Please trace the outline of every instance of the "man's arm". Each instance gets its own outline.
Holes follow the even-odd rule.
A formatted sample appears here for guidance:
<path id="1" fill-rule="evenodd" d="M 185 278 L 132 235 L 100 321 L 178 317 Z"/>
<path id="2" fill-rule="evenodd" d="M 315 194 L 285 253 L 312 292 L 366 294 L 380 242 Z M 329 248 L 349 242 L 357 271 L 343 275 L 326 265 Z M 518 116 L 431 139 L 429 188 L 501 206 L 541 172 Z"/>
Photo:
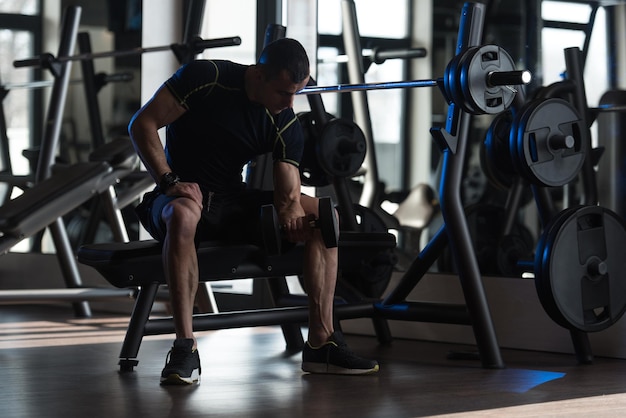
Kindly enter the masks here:
<path id="1" fill-rule="evenodd" d="M 158 184 L 164 174 L 172 171 L 167 162 L 163 146 L 158 133 L 159 129 L 173 122 L 185 113 L 186 109 L 179 103 L 171 92 L 163 85 L 155 94 L 133 117 L 129 125 L 129 133 L 134 146 L 144 165 L 155 181 Z M 202 198 L 198 185 L 190 183 L 179 183 L 165 191 L 169 195 L 185 196 L 195 200 L 202 208 Z"/>
<path id="2" fill-rule="evenodd" d="M 185 109 L 176 101 L 174 97 L 167 88 L 161 87 L 155 94 L 133 117 L 129 125 L 129 133 L 134 146 L 142 161 L 153 178 L 158 183 L 162 175 L 167 172 L 171 171 L 166 159 L 162 143 L 158 134 L 158 130 L 164 126 L 174 121 L 184 113 Z"/>
<path id="3" fill-rule="evenodd" d="M 311 232 L 307 225 L 304 218 L 306 214 L 301 203 L 301 188 L 300 173 L 298 169 L 295 165 L 288 163 L 279 161 L 274 164 L 274 202 L 277 212 L 280 224 L 281 224 L 288 240 L 295 242 L 304 240 L 309 237 Z"/>

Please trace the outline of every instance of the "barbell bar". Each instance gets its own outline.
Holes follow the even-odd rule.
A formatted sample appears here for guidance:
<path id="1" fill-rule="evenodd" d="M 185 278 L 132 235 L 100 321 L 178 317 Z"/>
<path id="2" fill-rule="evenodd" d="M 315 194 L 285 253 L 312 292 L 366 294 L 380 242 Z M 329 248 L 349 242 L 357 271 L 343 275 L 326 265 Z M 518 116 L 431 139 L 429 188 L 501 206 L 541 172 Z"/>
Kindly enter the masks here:
<path id="1" fill-rule="evenodd" d="M 0 84 L 0 91 L 23 89 L 39 89 L 51 87 L 55 84 L 53 80 L 40 80 L 38 81 L 16 82 L 12 83 Z M 102 73 L 96 74 L 96 78 L 103 83 L 120 82 L 127 82 L 132 81 L 134 77 L 132 73 L 125 72 L 121 73 L 108 74 Z M 71 84 L 83 83 L 85 80 L 79 79 L 70 80 Z"/>
<path id="2" fill-rule="evenodd" d="M 164 46 L 146 47 L 141 47 L 125 50 L 88 53 L 66 56 L 55 57 L 49 53 L 44 53 L 38 56 L 21 60 L 17 60 L 13 62 L 14 67 L 18 68 L 25 67 L 44 67 L 52 63 L 97 59 L 102 58 L 111 58 L 120 57 L 172 50 L 186 47 L 199 53 L 205 49 L 218 47 L 235 46 L 241 44 L 241 38 L 237 36 L 233 37 L 210 39 L 196 38 L 189 42 L 184 44 L 172 44 Z"/>
<path id="3" fill-rule="evenodd" d="M 429 79 L 386 82 L 380 82 L 353 84 L 343 84 L 324 86 L 306 86 L 295 94 L 302 95 L 317 94 L 334 92 L 339 93 L 358 91 L 411 88 L 430 87 L 436 87 L 444 82 L 442 77 L 437 79 Z M 487 85 L 494 87 L 497 86 L 510 86 L 528 84 L 532 78 L 530 71 L 526 70 L 520 70 L 518 71 L 494 72 L 487 74 Z"/>

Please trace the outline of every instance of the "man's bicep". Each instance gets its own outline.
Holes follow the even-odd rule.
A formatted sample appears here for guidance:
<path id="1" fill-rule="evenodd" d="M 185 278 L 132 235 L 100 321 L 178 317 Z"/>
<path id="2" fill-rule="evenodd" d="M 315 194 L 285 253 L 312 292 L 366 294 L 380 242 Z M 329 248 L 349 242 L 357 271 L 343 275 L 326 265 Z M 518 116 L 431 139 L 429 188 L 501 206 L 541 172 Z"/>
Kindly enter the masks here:
<path id="1" fill-rule="evenodd" d="M 145 104 L 137 118 L 152 125 L 158 129 L 173 122 L 185 113 L 186 109 L 181 105 L 179 101 L 165 85 L 159 89 L 146 105 Z"/>

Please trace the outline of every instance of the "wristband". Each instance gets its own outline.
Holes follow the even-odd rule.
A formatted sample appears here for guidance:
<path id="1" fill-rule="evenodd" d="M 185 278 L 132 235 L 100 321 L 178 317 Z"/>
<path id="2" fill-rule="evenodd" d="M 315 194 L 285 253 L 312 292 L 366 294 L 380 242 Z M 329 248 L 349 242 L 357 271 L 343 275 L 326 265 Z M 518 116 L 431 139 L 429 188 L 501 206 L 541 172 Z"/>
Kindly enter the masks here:
<path id="1" fill-rule="evenodd" d="M 159 189 L 164 193 L 165 193 L 167 189 L 179 183 L 180 179 L 177 175 L 171 172 L 166 172 L 168 173 L 163 174 L 159 183 Z"/>

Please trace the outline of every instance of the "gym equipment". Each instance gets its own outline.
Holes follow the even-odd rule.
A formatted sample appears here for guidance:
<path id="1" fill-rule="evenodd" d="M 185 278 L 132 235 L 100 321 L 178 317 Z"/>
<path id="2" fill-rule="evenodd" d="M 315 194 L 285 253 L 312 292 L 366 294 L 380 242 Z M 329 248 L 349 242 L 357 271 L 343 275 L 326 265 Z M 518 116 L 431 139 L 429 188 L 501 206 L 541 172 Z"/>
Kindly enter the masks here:
<path id="1" fill-rule="evenodd" d="M 137 356 L 144 335 L 154 335 L 173 332 L 173 322 L 172 318 L 148 319 L 160 285 L 166 283 L 161 263 L 161 244 L 153 240 L 124 243 L 105 243 L 85 245 L 78 252 L 78 261 L 94 268 L 111 284 L 119 288 L 140 287 L 119 358 L 120 371 L 131 371 L 138 363 Z M 240 245 L 232 246 L 217 242 L 202 242 L 198 248 L 199 273 L 201 282 L 220 280 L 249 278 L 280 279 L 286 276 L 302 274 L 304 247 L 300 243 L 283 255 L 269 256 L 263 248 L 252 245 Z M 276 307 L 266 309 L 194 315 L 193 324 L 195 330 L 209 330 L 238 327 L 299 324 L 307 321 L 308 311 L 299 298 L 294 305 L 295 295 L 289 294 L 285 286 L 270 286 Z M 357 233 L 343 232 L 338 242 L 340 268 L 354 268 L 364 259 L 373 258 L 378 252 L 395 247 L 395 236 L 387 233 Z M 372 302 L 347 303 L 337 299 L 335 307 L 336 319 L 358 318 L 374 314 Z M 302 334 L 287 339 L 288 348 L 300 350 L 303 345 Z"/>
<path id="2" fill-rule="evenodd" d="M 574 107 L 564 100 L 556 98 L 536 99 L 525 104 L 513 117 L 508 113 L 499 114 L 492 122 L 487 132 L 484 144 L 485 168 L 489 178 L 505 189 L 512 184 L 511 178 L 516 174 L 523 176 L 531 184 L 548 187 L 557 187 L 570 183 L 579 173 L 583 165 L 587 152 L 587 143 L 583 141 L 581 132 L 586 128 Z"/>
<path id="3" fill-rule="evenodd" d="M 129 172 L 133 170 L 137 157 L 129 141 L 120 139 L 106 145 L 92 161 L 81 163 L 66 167 L 55 168 L 51 176 L 26 189 L 20 196 L 3 204 L 0 208 L 0 253 L 5 253 L 17 243 L 48 227 L 58 221 L 61 217 L 100 193 L 106 197 L 111 186 L 115 184 Z M 73 289 L 60 290 L 56 289 L 26 291 L 0 290 L 0 303 L 13 303 L 38 300 L 69 300 L 77 302 L 112 296 L 132 297 L 128 292 L 115 292 L 105 289 L 87 289 L 82 287 L 77 271 L 69 271 L 65 277 L 68 287 Z M 65 247 L 57 248 L 58 256 L 63 260 Z M 89 316 L 89 310 L 83 311 L 77 309 L 78 316 Z M 68 257 L 75 258 L 72 252 Z"/>
<path id="4" fill-rule="evenodd" d="M 382 301 L 362 300 L 358 302 L 336 303 L 335 312 L 337 319 L 364 317 L 469 325 L 473 329 L 482 364 L 487 368 L 500 368 L 504 367 L 466 223 L 459 191 L 466 159 L 470 114 L 458 103 L 451 100 L 445 128 L 432 128 L 431 134 L 443 153 L 443 175 L 439 195 L 444 225 L 411 265 L 399 282 Z M 171 319 L 148 321 L 149 315 L 159 284 L 164 282 L 160 261 L 160 244 L 140 243 L 95 244 L 83 247 L 79 252 L 79 261 L 97 268 L 110 281 L 125 286 L 140 286 L 140 291 L 120 357 L 121 369 L 132 369 L 136 363 L 136 357 L 143 334 L 173 332 L 173 323 Z M 302 273 L 302 258 L 297 255 L 303 246 L 298 245 L 285 255 L 270 257 L 260 248 L 245 246 L 233 248 L 214 246 L 199 249 L 200 274 L 203 281 L 209 275 L 218 274 L 220 279 L 229 278 L 254 277 L 255 273 L 276 277 Z M 432 265 L 446 244 L 450 244 L 465 298 L 465 304 L 451 304 L 428 302 L 406 301 L 409 294 Z M 194 318 L 194 325 L 197 330 L 241 326 L 266 325 L 271 323 L 290 324 L 306 321 L 308 313 L 305 307 L 284 307 L 266 312 L 241 312 L 223 316 L 216 314 Z M 339 240 L 339 269 L 370 259 L 382 250 L 395 248 L 395 238 L 390 233 L 370 234 L 342 230 Z M 480 44 L 485 14 L 485 5 L 480 3 L 466 3 L 462 10 L 456 54 L 460 54 Z M 495 100 L 472 98 L 471 105 L 489 106 L 491 110 L 506 104 L 508 93 L 501 92 L 501 97 Z M 467 75 L 460 65 L 455 65 L 459 72 Z M 466 100 L 455 92 L 455 100 Z M 301 334 L 293 345 L 301 344 Z M 320 113 L 321 118 L 315 121 L 324 121 L 324 114 Z M 489 52 L 485 58 L 492 58 Z"/>
<path id="5" fill-rule="evenodd" d="M 574 108 L 568 102 L 558 99 L 546 99 L 548 100 L 532 101 L 525 105 L 515 117 L 511 128 L 510 143 L 511 160 L 518 171 L 532 183 L 549 187 L 563 186 L 573 180 L 581 170 L 587 151 L 586 142 L 581 139 L 581 132 L 586 128 Z"/>
<path id="6" fill-rule="evenodd" d="M 440 86 L 447 100 L 455 103 L 471 114 L 497 114 L 507 109 L 511 104 L 517 91 L 511 86 L 528 84 L 533 78 L 528 70 L 515 70 L 515 63 L 505 50 L 495 45 L 470 47 L 458 54 L 449 63 L 442 78 L 435 80 L 419 80 L 375 83 L 349 84 L 343 84 L 332 86 L 307 86 L 296 94 L 316 94 L 332 92 L 345 92 L 403 88 L 434 87 Z"/>
<path id="7" fill-rule="evenodd" d="M 366 153 L 366 139 L 361 129 L 353 121 L 343 118 L 337 118 L 327 113 L 328 121 L 321 129 L 319 135 L 312 112 L 300 112 L 297 116 L 302 126 L 305 140 L 302 160 L 300 166 L 301 180 L 303 184 L 314 187 L 319 187 L 329 185 L 335 177 L 348 178 L 356 174 L 363 163 Z"/>
<path id="8" fill-rule="evenodd" d="M 372 64 L 380 65 L 390 59 L 410 59 L 426 57 L 427 53 L 426 48 L 390 48 L 374 47 L 371 52 L 362 54 L 363 66 L 366 72 Z M 345 63 L 349 62 L 349 57 L 346 55 L 339 55 L 329 59 L 318 59 L 318 63 L 322 64 L 329 63 Z"/>
<path id="9" fill-rule="evenodd" d="M 324 243 L 327 248 L 334 248 L 338 246 L 339 230 L 339 226 L 335 211 L 334 206 L 330 197 L 320 197 L 318 207 L 319 219 L 309 218 L 307 220 L 311 228 L 316 228 L 320 230 Z M 282 226 L 279 225 L 278 218 L 274 205 L 264 205 L 261 209 L 261 229 L 265 251 L 270 255 L 277 255 L 281 253 L 282 233 Z"/>
<path id="10" fill-rule="evenodd" d="M 70 244 L 62 216 L 71 211 L 95 195 L 102 196 L 107 208 L 107 213 L 110 224 L 115 225 L 119 220 L 115 212 L 113 188 L 119 180 L 133 171 L 137 156 L 128 138 L 112 141 L 90 155 L 91 161 L 67 167 L 60 167 L 54 164 L 59 138 L 70 72 L 70 62 L 64 62 L 60 66 L 53 83 L 42 142 L 32 187 L 26 188 L 21 196 L 0 206 L 0 251 L 5 252 L 18 242 L 47 227 L 50 231 L 67 288 L 81 288 L 82 284 L 74 252 Z M 81 8 L 77 6 L 68 6 L 64 14 L 59 51 L 59 56 L 70 55 L 74 47 L 80 18 Z M 75 314 L 79 317 L 88 317 L 92 314 L 86 301 L 78 302 L 73 294 L 67 294 L 68 298 L 74 301 Z M 19 299 L 14 294 L 14 303 Z M 55 293 L 54 297 L 57 299 L 61 296 Z"/>
<path id="11" fill-rule="evenodd" d="M 444 224 L 414 260 L 396 285 L 376 307 L 377 314 L 389 319 L 471 325 L 474 333 L 481 363 L 486 368 L 503 368 L 504 366 L 488 306 L 480 272 L 468 227 L 460 192 L 468 151 L 470 115 L 466 107 L 453 100 L 449 104 L 445 127 L 433 127 L 430 133 L 442 152 L 442 175 L 438 193 L 441 213 Z M 407 298 L 438 258 L 448 244 L 458 273 L 466 304 L 416 302 Z M 480 45 L 485 15 L 485 4 L 465 3 L 463 7 L 457 40 L 456 55 Z M 447 67 L 449 81 L 462 82 L 461 78 L 452 76 L 452 69 L 468 76 L 467 69 L 463 72 L 459 60 L 452 59 L 455 64 Z M 502 106 L 507 103 L 508 93 L 501 91 Z M 457 97 L 461 90 L 455 90 L 456 100 L 465 101 L 465 97 Z M 481 99 L 472 100 L 469 104 L 481 104 Z M 492 103 L 483 98 L 484 104 Z"/>
<path id="12" fill-rule="evenodd" d="M 579 206 L 563 210 L 547 226 L 537 246 L 534 263 L 535 282 L 540 301 L 548 314 L 556 323 L 566 328 L 589 332 L 600 331 L 607 328 L 620 319 L 626 310 L 626 281 L 624 277 L 626 266 L 622 246 L 626 241 L 626 223 L 611 210 L 597 206 Z"/>
<path id="13" fill-rule="evenodd" d="M 146 53 L 168 51 L 172 51 L 180 60 L 189 53 L 198 54 L 209 48 L 233 46 L 240 45 L 241 41 L 240 37 L 229 37 L 213 39 L 203 39 L 199 37 L 195 37 L 185 43 L 172 44 L 164 46 L 146 47 L 133 48 L 128 50 L 100 52 L 97 53 L 91 52 L 74 55 L 69 54 L 65 55 L 60 54 L 56 57 L 50 53 L 43 53 L 38 56 L 14 61 L 13 64 L 15 68 L 30 67 L 36 67 L 48 69 L 54 74 L 58 73 L 60 64 L 73 61 L 91 60 L 102 58 L 112 58 L 135 55 L 140 55 Z"/>
<path id="14" fill-rule="evenodd" d="M 606 151 L 603 155 L 603 162 L 597 168 L 599 195 L 603 205 L 614 211 L 622 217 L 626 217 L 626 201 L 625 197 L 626 187 L 623 180 L 626 178 L 625 169 L 622 162 L 625 154 L 623 137 L 626 137 L 626 90 L 610 90 L 604 93 L 600 100 L 600 109 L 604 109 L 597 115 L 598 137 L 599 147 L 603 147 Z"/>

